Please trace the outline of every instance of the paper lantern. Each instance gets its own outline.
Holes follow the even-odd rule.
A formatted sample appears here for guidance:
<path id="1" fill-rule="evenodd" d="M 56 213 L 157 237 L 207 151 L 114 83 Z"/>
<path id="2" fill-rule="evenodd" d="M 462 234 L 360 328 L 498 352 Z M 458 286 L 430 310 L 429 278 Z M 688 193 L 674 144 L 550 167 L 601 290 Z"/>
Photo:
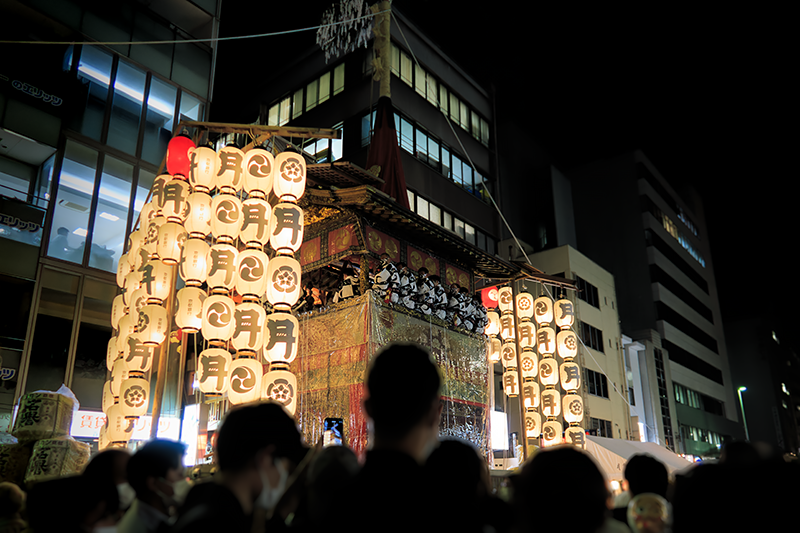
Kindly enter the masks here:
<path id="1" fill-rule="evenodd" d="M 244 176 L 243 187 L 250 197 L 266 198 L 272 190 L 273 184 L 274 157 L 270 152 L 262 148 L 254 148 L 246 152 L 244 166 Z"/>
<path id="2" fill-rule="evenodd" d="M 260 304 L 250 303 L 243 303 L 236 305 L 234 312 L 234 331 L 231 340 L 232 345 L 236 350 L 256 353 L 261 350 L 263 343 L 266 314 L 265 310 Z"/>
<path id="3" fill-rule="evenodd" d="M 137 229 L 130 234 L 128 238 L 127 254 L 126 254 L 128 262 L 131 265 L 132 269 L 137 269 L 137 261 L 140 256 L 140 250 L 146 240 L 146 224 L 142 224 L 141 227 L 145 229 Z"/>
<path id="4" fill-rule="evenodd" d="M 274 208 L 269 223 L 270 245 L 274 249 L 279 253 L 292 253 L 297 251 L 302 246 L 304 222 L 303 209 L 295 204 L 289 203 L 278 203 Z"/>
<path id="5" fill-rule="evenodd" d="M 155 356 L 155 346 L 145 344 L 138 333 L 128 337 L 127 348 L 123 356 L 125 362 L 130 373 L 146 373 L 151 370 Z"/>
<path id="6" fill-rule="evenodd" d="M 574 307 L 572 302 L 567 299 L 561 299 L 556 301 L 553 310 L 555 323 L 560 328 L 570 328 L 574 323 Z"/>
<path id="7" fill-rule="evenodd" d="M 282 201 L 298 201 L 303 195 L 305 190 L 306 178 L 306 164 L 303 156 L 292 152 L 282 152 L 275 157 L 273 180 L 273 190 L 276 196 Z"/>
<path id="8" fill-rule="evenodd" d="M 138 271 L 133 271 L 125 277 L 125 281 L 123 289 L 121 293 L 123 297 L 123 302 L 125 306 L 130 307 L 131 297 L 136 290 L 140 288 L 140 281 L 142 277 L 142 273 Z"/>
<path id="9" fill-rule="evenodd" d="M 148 297 L 147 292 L 144 288 L 140 288 L 134 291 L 130 299 L 130 304 L 128 310 L 129 314 L 135 318 L 136 316 L 138 321 L 138 315 L 141 310 L 147 303 Z"/>
<path id="10" fill-rule="evenodd" d="M 126 419 L 122 412 L 121 406 L 118 403 L 111 406 L 106 413 L 107 419 L 105 437 L 110 444 L 119 443 L 127 443 L 131 438 L 134 429 L 135 423 L 131 420 Z"/>
<path id="11" fill-rule="evenodd" d="M 539 363 L 539 381 L 542 385 L 549 386 L 556 385 L 559 381 L 559 375 L 557 363 L 555 358 L 543 358 Z"/>
<path id="12" fill-rule="evenodd" d="M 548 447 L 557 445 L 562 443 L 562 437 L 563 427 L 560 422 L 547 420 L 543 423 L 542 430 L 543 446 Z"/>
<path id="13" fill-rule="evenodd" d="M 138 313 L 135 317 L 130 314 L 125 314 L 120 320 L 118 325 L 117 342 L 117 348 L 119 352 L 123 352 L 127 343 L 127 338 L 134 333 L 138 320 Z"/>
<path id="14" fill-rule="evenodd" d="M 151 260 L 150 254 L 144 246 L 140 246 L 134 258 L 134 263 L 132 268 L 132 272 L 139 271 L 144 264 Z"/>
<path id="15" fill-rule="evenodd" d="M 202 192 L 194 192 L 187 198 L 187 204 L 189 207 L 189 211 L 184 221 L 184 226 L 190 237 L 204 239 L 211 231 L 211 220 L 213 216 L 213 212 L 211 207 L 212 199 L 209 194 Z"/>
<path id="16" fill-rule="evenodd" d="M 503 339 L 507 341 L 515 339 L 515 324 L 514 315 L 509 313 L 501 315 L 500 320 L 500 335 Z"/>
<path id="17" fill-rule="evenodd" d="M 107 380 L 104 382 L 101 403 L 101 408 L 104 413 L 107 413 L 109 408 L 114 405 L 116 399 L 111 389 L 111 380 Z"/>
<path id="18" fill-rule="evenodd" d="M 149 403 L 150 387 L 150 383 L 145 379 L 136 377 L 125 380 L 122 384 L 118 403 L 124 416 L 129 419 L 133 418 L 136 419 L 141 416 L 146 415 Z"/>
<path id="19" fill-rule="evenodd" d="M 533 315 L 534 301 L 533 296 L 526 292 L 523 292 L 517 295 L 517 314 L 520 319 L 529 320 Z"/>
<path id="20" fill-rule="evenodd" d="M 129 377 L 129 371 L 127 363 L 122 358 L 118 358 L 113 364 L 111 372 L 111 390 L 114 396 L 119 396 L 121 384 Z"/>
<path id="21" fill-rule="evenodd" d="M 210 247 L 204 240 L 196 238 L 191 238 L 186 240 L 182 249 L 181 260 L 179 263 L 179 273 L 181 277 L 188 286 L 200 286 L 206 281 L 208 273 L 208 265 L 207 260 L 209 253 Z"/>
<path id="22" fill-rule="evenodd" d="M 157 346 L 161 344 L 169 333 L 170 322 L 168 318 L 167 310 L 160 305 L 156 304 L 150 304 L 144 306 L 139 313 L 138 318 L 137 335 L 145 345 L 152 346 Z"/>
<path id="23" fill-rule="evenodd" d="M 518 326 L 518 332 L 519 346 L 523 349 L 528 348 L 532 349 L 536 347 L 536 327 L 534 323 L 529 321 L 521 322 Z"/>
<path id="24" fill-rule="evenodd" d="M 269 363 L 291 363 L 297 356 L 299 343 L 298 340 L 300 330 L 298 321 L 294 316 L 289 313 L 271 313 L 266 318 L 263 341 L 264 351 L 264 356 Z"/>
<path id="25" fill-rule="evenodd" d="M 110 444 L 106 435 L 107 427 L 107 419 L 103 426 L 100 427 L 98 434 L 98 451 L 101 451 L 107 448 Z"/>
<path id="26" fill-rule="evenodd" d="M 301 267 L 298 261 L 292 257 L 282 256 L 277 256 L 269 262 L 267 272 L 268 279 L 267 296 L 270 303 L 277 308 L 291 308 L 298 300 L 301 290 Z"/>
<path id="27" fill-rule="evenodd" d="M 288 411 L 290 415 L 294 416 L 297 408 L 297 380 L 295 375 L 287 370 L 278 369 L 271 370 L 262 377 L 262 400 L 273 401 L 280 404 Z"/>
<path id="28" fill-rule="evenodd" d="M 182 224 L 174 222 L 168 222 L 159 229 L 159 235 L 157 245 L 157 253 L 160 259 L 164 264 L 171 265 L 177 264 L 180 260 L 183 246 L 187 238 L 187 233 Z"/>
<path id="29" fill-rule="evenodd" d="M 272 208 L 266 200 L 259 198 L 249 198 L 242 203 L 242 224 L 239 237 L 248 247 L 262 247 L 268 243 L 270 239 L 270 223 L 272 216 Z M 301 211 L 301 227 L 302 225 L 302 209 Z"/>
<path id="30" fill-rule="evenodd" d="M 109 341 L 107 345 L 106 364 L 108 371 L 111 371 L 114 363 L 119 356 L 120 352 L 117 347 L 117 336 L 112 336 Z"/>
<path id="31" fill-rule="evenodd" d="M 487 310 L 487 319 L 488 321 L 485 330 L 485 334 L 490 336 L 494 336 L 500 334 L 500 316 L 498 312 L 493 310 Z"/>
<path id="32" fill-rule="evenodd" d="M 489 355 L 488 359 L 490 363 L 495 363 L 500 362 L 501 354 L 502 342 L 497 337 L 493 337 L 489 339 Z"/>
<path id="33" fill-rule="evenodd" d="M 548 296 L 541 296 L 534 301 L 534 317 L 537 323 L 541 325 L 550 323 L 553 319 L 553 302 Z"/>
<path id="34" fill-rule="evenodd" d="M 147 226 L 146 235 L 146 239 L 142 247 L 149 255 L 152 260 L 158 258 L 158 236 L 160 227 L 166 223 L 166 217 L 158 216 L 151 220 Z"/>
<path id="35" fill-rule="evenodd" d="M 203 303 L 203 311 L 202 334 L 205 339 L 212 340 L 226 341 L 230 339 L 234 330 L 234 323 L 233 319 L 234 315 L 235 304 L 230 297 L 222 295 L 214 295 L 207 297 Z"/>
<path id="36" fill-rule="evenodd" d="M 235 284 L 237 292 L 243 296 L 260 299 L 266 293 L 268 280 L 267 273 L 269 261 L 268 256 L 263 251 L 254 249 L 246 249 L 238 255 L 237 275 Z"/>
<path id="37" fill-rule="evenodd" d="M 198 385 L 201 392 L 208 394 L 218 395 L 227 392 L 230 380 L 230 369 L 232 362 L 232 358 L 230 354 L 227 350 L 219 348 L 210 348 L 201 352 L 198 358 L 198 368 L 197 373 Z"/>
<path id="38" fill-rule="evenodd" d="M 233 404 L 240 404 L 260 400 L 262 393 L 262 385 L 263 367 L 260 361 L 255 359 L 239 358 L 232 362 L 230 373 L 230 384 L 228 390 L 228 400 Z"/>
<path id="39" fill-rule="evenodd" d="M 190 183 L 195 190 L 209 193 L 214 187 L 219 165 L 218 157 L 216 151 L 212 148 L 208 146 L 199 146 L 192 151 L 190 157 L 190 172 L 189 179 Z"/>
<path id="40" fill-rule="evenodd" d="M 511 287 L 506 286 L 499 288 L 498 293 L 498 306 L 502 314 L 503 313 L 509 313 L 513 312 L 513 291 Z"/>
<path id="41" fill-rule="evenodd" d="M 175 321 L 177 326 L 186 332 L 193 333 L 198 331 L 202 328 L 203 304 L 207 296 L 206 292 L 198 287 L 184 287 L 177 292 L 176 297 L 176 302 Z"/>
<path id="42" fill-rule="evenodd" d="M 536 353 L 531 350 L 524 350 L 520 355 L 520 369 L 523 379 L 535 379 L 538 375 L 538 359 Z"/>
<path id="43" fill-rule="evenodd" d="M 578 341 L 577 336 L 572 330 L 561 330 L 557 336 L 558 355 L 565 359 L 570 359 L 576 357 L 578 350 Z"/>
<path id="44" fill-rule="evenodd" d="M 127 309 L 124 299 L 123 294 L 118 294 L 120 295 L 115 296 L 112 302 L 111 321 L 112 328 L 117 330 L 119 321 L 125 313 Z"/>
<path id="45" fill-rule="evenodd" d="M 192 192 L 189 183 L 180 179 L 174 179 L 165 185 L 164 200 L 161 215 L 166 218 L 168 222 L 183 223 L 189 212 L 188 198 Z"/>
<path id="46" fill-rule="evenodd" d="M 540 386 L 535 382 L 523 382 L 522 387 L 523 404 L 526 409 L 535 409 L 539 407 L 540 401 Z"/>
<path id="47" fill-rule="evenodd" d="M 150 260 L 141 269 L 141 276 L 140 284 L 141 288 L 145 290 L 149 303 L 160 303 L 168 297 L 172 288 L 172 269 L 158 260 Z"/>
<path id="48" fill-rule="evenodd" d="M 507 369 L 503 374 L 503 384 L 504 390 L 507 396 L 511 397 L 515 397 L 519 395 L 519 381 L 518 372 L 514 369 Z"/>
<path id="49" fill-rule="evenodd" d="M 242 188 L 244 153 L 232 144 L 221 149 L 218 154 L 218 169 L 215 182 L 221 193 L 226 194 L 234 194 Z"/>
<path id="50" fill-rule="evenodd" d="M 132 265 L 128 260 L 128 254 L 123 254 L 120 258 L 118 262 L 116 274 L 116 280 L 117 286 L 121 288 L 124 286 L 124 282 L 125 276 L 130 273 L 132 269 Z"/>
<path id="51" fill-rule="evenodd" d="M 530 438 L 534 438 L 539 437 L 542 428 L 541 417 L 538 412 L 533 411 L 525 412 L 525 433 L 526 437 Z"/>
<path id="52" fill-rule="evenodd" d="M 560 380 L 562 389 L 569 391 L 579 390 L 581 386 L 581 374 L 579 365 L 573 362 L 563 362 L 560 367 Z"/>
<path id="53" fill-rule="evenodd" d="M 160 209 L 160 207 L 155 199 L 153 199 L 143 205 L 139 215 L 139 228 L 143 229 L 143 235 L 145 235 L 150 222 L 158 216 Z M 142 240 L 139 245 L 143 244 L 145 240 Z"/>
<path id="54" fill-rule="evenodd" d="M 568 427 L 565 431 L 565 439 L 568 444 L 571 444 L 580 448 L 585 448 L 585 430 L 580 427 Z"/>
<path id="55" fill-rule="evenodd" d="M 161 174 L 155 178 L 152 186 L 151 187 L 151 201 L 156 209 L 155 216 L 159 216 L 164 202 L 164 188 L 166 184 L 174 178 L 169 174 Z M 148 221 L 148 222 L 153 219 L 152 215 Z"/>
<path id="56" fill-rule="evenodd" d="M 576 394 L 568 394 L 563 397 L 563 412 L 564 420 L 569 423 L 580 423 L 583 419 L 583 401 L 581 396 Z"/>
<path id="57" fill-rule="evenodd" d="M 556 335 L 553 329 L 549 327 L 540 327 L 537 332 L 537 351 L 541 354 L 551 354 L 555 353 L 556 345 Z"/>
<path id="58" fill-rule="evenodd" d="M 543 390 L 540 395 L 540 405 L 542 414 L 548 417 L 558 417 L 561 412 L 561 396 L 558 390 Z"/>
<path id="59" fill-rule="evenodd" d="M 235 284 L 237 274 L 238 254 L 238 250 L 230 244 L 217 244 L 210 247 L 206 258 L 207 272 L 206 282 L 211 290 L 223 290 L 227 291 L 233 288 Z"/>
<path id="60" fill-rule="evenodd" d="M 166 167 L 168 172 L 173 175 L 177 175 L 187 177 L 190 175 L 190 159 L 192 151 L 195 149 L 195 144 L 187 135 L 179 134 L 172 138 L 168 144 L 166 156 Z"/>
<path id="61" fill-rule="evenodd" d="M 238 237 L 242 222 L 242 203 L 237 197 L 227 194 L 221 194 L 214 197 L 212 201 L 211 208 L 213 213 L 211 221 L 211 227 L 212 235 L 219 241 L 232 242 Z"/>
<path id="62" fill-rule="evenodd" d="M 503 343 L 501 350 L 501 361 L 504 368 L 517 368 L 517 355 L 516 344 L 512 342 Z"/>

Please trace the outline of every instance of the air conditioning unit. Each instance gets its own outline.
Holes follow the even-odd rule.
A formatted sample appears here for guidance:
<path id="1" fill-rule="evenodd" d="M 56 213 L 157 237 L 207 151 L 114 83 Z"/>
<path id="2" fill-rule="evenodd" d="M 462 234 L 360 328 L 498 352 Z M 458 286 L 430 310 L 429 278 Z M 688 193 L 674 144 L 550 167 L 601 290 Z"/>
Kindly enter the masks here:
<path id="1" fill-rule="evenodd" d="M 58 201 L 58 205 L 67 209 L 83 213 L 88 212 L 89 208 L 79 204 L 62 199 Z"/>

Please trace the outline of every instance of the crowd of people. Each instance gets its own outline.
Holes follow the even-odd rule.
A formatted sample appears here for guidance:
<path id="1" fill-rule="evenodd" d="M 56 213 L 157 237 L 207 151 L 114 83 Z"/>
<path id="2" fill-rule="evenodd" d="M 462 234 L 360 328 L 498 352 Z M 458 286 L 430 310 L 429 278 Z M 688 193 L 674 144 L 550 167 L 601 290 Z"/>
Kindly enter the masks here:
<path id="1" fill-rule="evenodd" d="M 95 455 L 81 475 L 41 482 L 30 488 L 27 497 L 17 485 L 0 484 L 0 532 L 148 532 L 397 531 L 512 532 L 634 532 L 783 531 L 797 520 L 794 506 L 800 499 L 800 478 L 797 465 L 765 453 L 745 442 L 728 445 L 719 463 L 698 465 L 670 480 L 665 466 L 650 456 L 634 456 L 625 467 L 628 499 L 611 497 L 606 479 L 590 456 L 575 447 L 559 446 L 538 451 L 510 479 L 510 497 L 502 498 L 492 489 L 487 462 L 471 444 L 453 439 L 439 440 L 441 375 L 428 352 L 412 344 L 391 344 L 374 358 L 367 376 L 364 408 L 371 425 L 371 446 L 362 462 L 347 446 L 311 447 L 304 443 L 294 419 L 278 404 L 261 402 L 237 407 L 227 413 L 218 432 L 215 446 L 216 474 L 190 483 L 182 467 L 183 444 L 153 439 L 131 455 L 124 449 L 110 449 Z"/>

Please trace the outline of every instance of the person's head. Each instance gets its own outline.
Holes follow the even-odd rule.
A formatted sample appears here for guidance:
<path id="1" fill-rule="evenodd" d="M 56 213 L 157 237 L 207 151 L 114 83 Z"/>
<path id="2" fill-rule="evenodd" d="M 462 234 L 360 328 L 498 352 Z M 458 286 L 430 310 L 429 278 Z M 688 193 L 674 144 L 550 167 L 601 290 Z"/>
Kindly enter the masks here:
<path id="1" fill-rule="evenodd" d="M 425 267 L 421 267 L 418 271 L 418 275 L 422 278 L 424 278 L 428 276 L 429 272 L 427 268 Z"/>
<path id="2" fill-rule="evenodd" d="M 314 523 L 322 525 L 328 520 L 337 499 L 338 492 L 350 482 L 356 475 L 361 467 L 354 452 L 346 446 L 330 446 L 323 449 L 315 455 L 309 466 L 307 474 L 307 489 L 306 493 L 309 518 Z"/>
<path id="3" fill-rule="evenodd" d="M 62 236 L 66 236 L 69 234 L 69 230 L 65 227 L 59 227 L 57 230 L 57 234 Z"/>
<path id="4" fill-rule="evenodd" d="M 365 410 L 372 421 L 375 437 L 384 445 L 401 442 L 413 432 L 419 444 L 409 451 L 419 462 L 423 461 L 436 441 L 441 410 L 440 397 L 441 378 L 437 367 L 428 352 L 419 346 L 411 343 L 392 343 L 374 357 L 366 380 L 367 396 L 364 402 Z"/>
<path id="5" fill-rule="evenodd" d="M 464 502 L 473 502 L 490 494 L 491 486 L 487 462 L 480 456 L 476 447 L 467 441 L 451 437 L 442 440 L 433 451 L 426 462 L 426 468 L 431 478 L 447 484 L 441 488 L 454 498 Z"/>
<path id="6" fill-rule="evenodd" d="M 136 493 L 137 498 L 165 512 L 169 511 L 170 506 L 178 504 L 175 487 L 178 483 L 184 480 L 182 459 L 185 452 L 185 445 L 179 442 L 157 439 L 144 444 L 130 459 L 127 467 L 128 481 Z"/>
<path id="7" fill-rule="evenodd" d="M 23 507 L 25 500 L 25 494 L 16 484 L 9 482 L 2 482 L 0 485 L 0 520 L 5 519 L 10 519 L 18 513 Z"/>
<path id="8" fill-rule="evenodd" d="M 390 261 L 389 255 L 387 253 L 383 253 L 380 255 L 380 259 L 381 265 L 385 265 L 386 264 Z"/>
<path id="9" fill-rule="evenodd" d="M 637 454 L 630 458 L 627 463 L 624 470 L 624 476 L 632 496 L 634 496 L 645 493 L 654 493 L 666 498 L 669 483 L 667 470 L 663 463 L 651 456 L 646 454 Z"/>
<path id="10" fill-rule="evenodd" d="M 110 506 L 120 513 L 129 507 L 134 498 L 134 493 L 127 481 L 127 464 L 131 456 L 127 450 L 111 448 L 101 451 L 91 459 L 84 469 L 82 476 L 94 484 L 101 487 L 113 487 L 117 496 L 115 502 L 111 502 Z"/>
<path id="11" fill-rule="evenodd" d="M 429 276 L 429 278 L 434 284 L 438 286 L 440 284 L 441 278 L 437 275 L 433 275 Z"/>

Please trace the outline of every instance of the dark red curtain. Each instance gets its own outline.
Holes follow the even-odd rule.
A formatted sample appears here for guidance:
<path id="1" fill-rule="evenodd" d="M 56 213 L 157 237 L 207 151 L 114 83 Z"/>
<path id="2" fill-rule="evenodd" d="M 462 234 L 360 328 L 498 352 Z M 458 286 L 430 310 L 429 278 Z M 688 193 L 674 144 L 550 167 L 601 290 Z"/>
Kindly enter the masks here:
<path id="1" fill-rule="evenodd" d="M 379 177 L 384 180 L 381 190 L 393 198 L 402 206 L 409 209 L 405 177 L 402 165 L 394 120 L 393 106 L 389 97 L 384 96 L 380 98 L 377 105 L 374 131 L 367 159 L 366 169 L 377 165 L 381 168 Z"/>

